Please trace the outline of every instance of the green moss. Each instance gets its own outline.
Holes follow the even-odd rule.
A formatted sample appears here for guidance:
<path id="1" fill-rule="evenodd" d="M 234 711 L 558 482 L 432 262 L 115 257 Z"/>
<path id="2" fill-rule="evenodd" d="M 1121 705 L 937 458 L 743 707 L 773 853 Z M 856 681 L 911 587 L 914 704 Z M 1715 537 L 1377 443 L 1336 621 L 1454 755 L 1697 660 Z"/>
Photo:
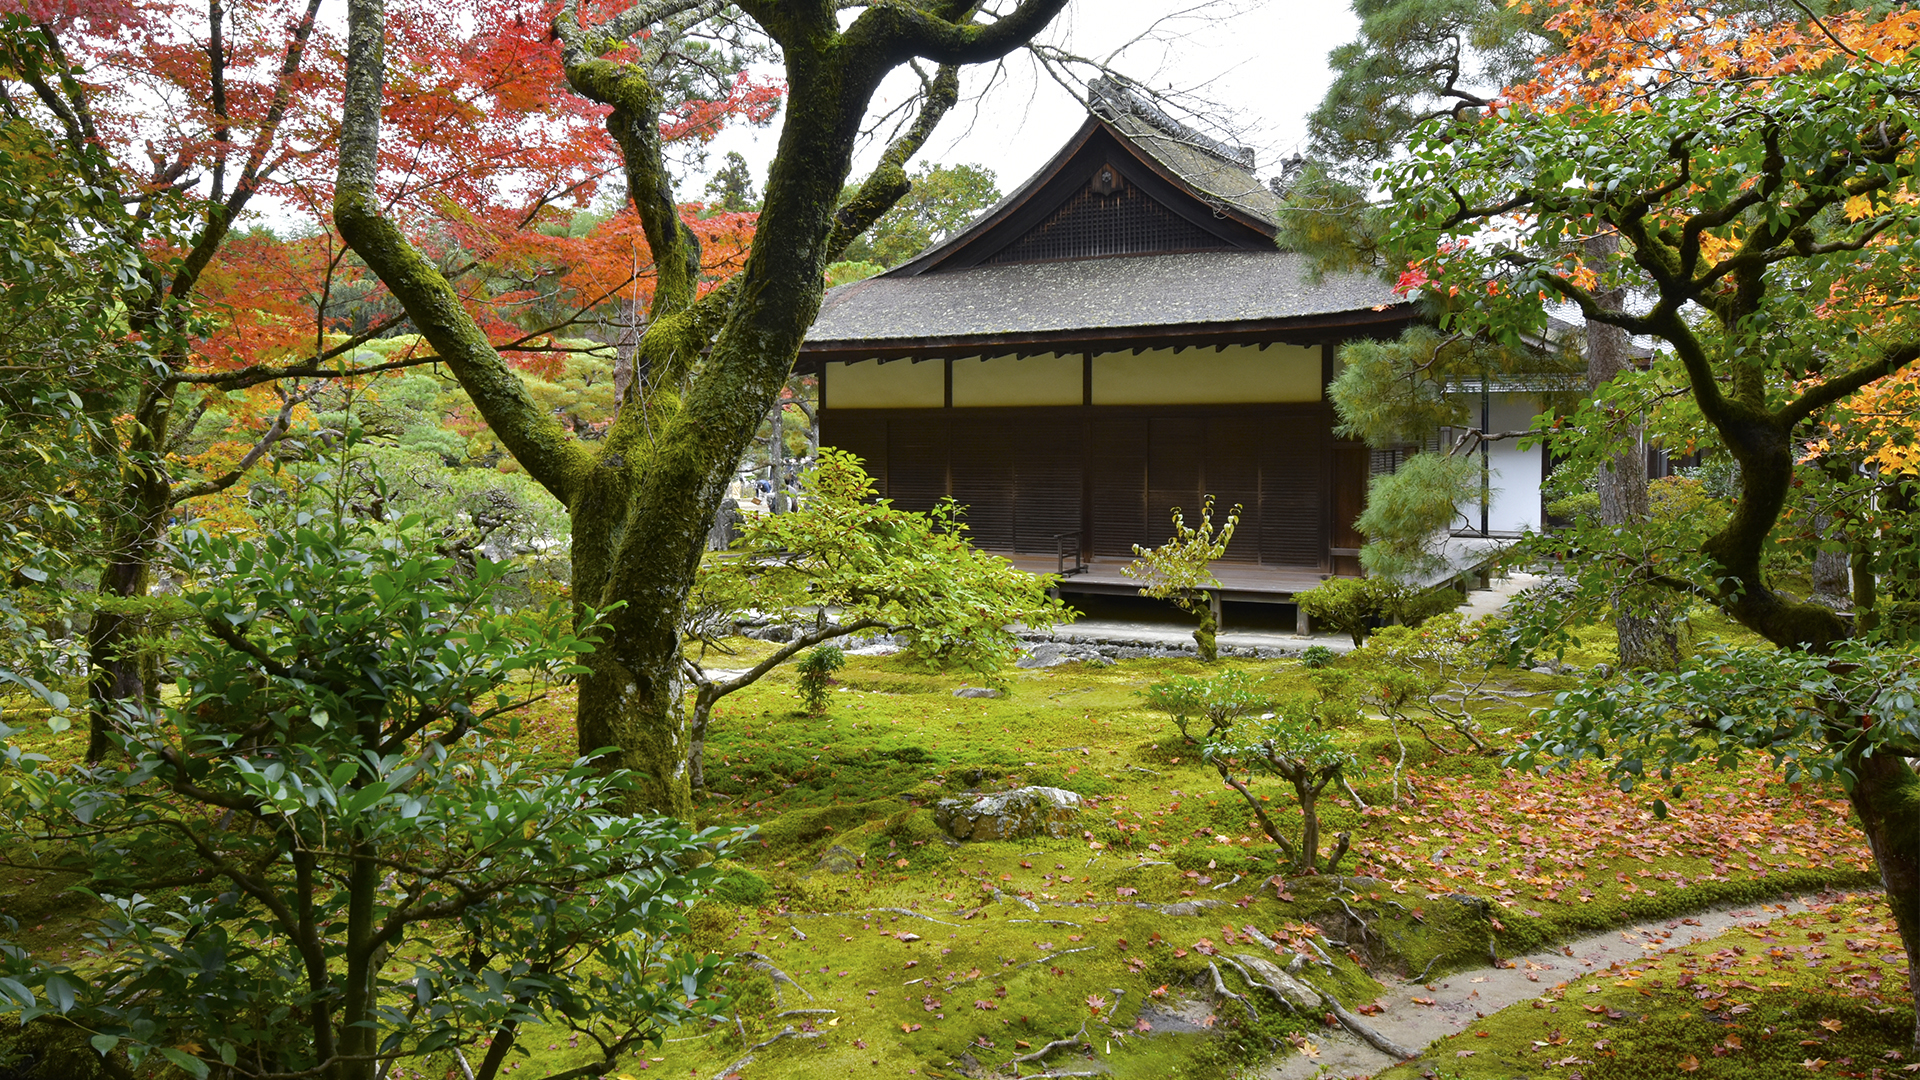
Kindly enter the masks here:
<path id="1" fill-rule="evenodd" d="M 774 899 L 774 891 L 764 878 L 747 868 L 731 862 L 721 863 L 722 874 L 709 896 L 715 903 L 746 907 L 757 907 Z"/>
<path id="2" fill-rule="evenodd" d="M 87 1042 L 88 1032 L 79 1028 L 62 1025 L 51 1019 L 43 1019 L 21 1026 L 9 1025 L 0 1031 L 0 1075 L 32 1080 L 99 1080 L 107 1076 L 102 1066 L 100 1057 Z"/>

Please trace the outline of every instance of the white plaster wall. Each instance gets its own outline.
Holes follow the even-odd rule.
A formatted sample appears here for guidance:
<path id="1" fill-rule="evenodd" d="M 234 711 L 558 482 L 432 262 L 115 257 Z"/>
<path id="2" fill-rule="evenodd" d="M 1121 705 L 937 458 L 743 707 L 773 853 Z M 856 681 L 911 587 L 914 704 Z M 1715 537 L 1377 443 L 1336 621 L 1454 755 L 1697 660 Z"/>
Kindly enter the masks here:
<path id="1" fill-rule="evenodd" d="M 1516 444 L 1518 440 L 1504 440 L 1488 446 L 1488 462 L 1492 490 L 1487 524 L 1490 531 L 1497 533 L 1540 529 L 1541 449 L 1536 445 L 1522 451 Z M 1537 395 L 1495 393 L 1490 402 L 1490 431 L 1499 432 L 1527 429 L 1543 406 Z M 1478 531 L 1481 521 L 1480 505 L 1476 500 L 1460 509 L 1466 521 L 1455 523 L 1459 527 Z M 1480 406 L 1478 395 L 1469 397 L 1470 422 L 1478 425 Z"/>
<path id="2" fill-rule="evenodd" d="M 957 407 L 1081 405 L 1084 397 L 1084 357 L 1080 354 L 1049 354 L 1016 359 L 1012 356 L 953 360 L 953 405 Z"/>

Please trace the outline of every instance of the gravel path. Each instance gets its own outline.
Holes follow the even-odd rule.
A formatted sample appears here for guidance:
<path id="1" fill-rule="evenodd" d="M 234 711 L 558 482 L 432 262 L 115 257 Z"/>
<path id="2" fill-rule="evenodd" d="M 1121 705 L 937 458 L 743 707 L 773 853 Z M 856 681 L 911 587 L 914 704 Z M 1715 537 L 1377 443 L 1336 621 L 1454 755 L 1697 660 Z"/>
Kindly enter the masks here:
<path id="1" fill-rule="evenodd" d="M 1465 970 L 1425 983 L 1388 981 L 1379 1000 L 1385 1011 L 1366 1018 L 1375 1029 L 1401 1046 L 1422 1048 L 1508 1006 L 1540 995 L 1543 990 L 1621 961 L 1650 956 L 1712 938 L 1738 925 L 1769 921 L 1787 914 L 1806 910 L 1807 904 L 1797 901 L 1743 905 L 1664 920 L 1644 922 L 1578 939 L 1554 950 L 1509 959 L 1507 966 Z M 1319 1055 L 1293 1054 L 1260 1074 L 1266 1080 L 1309 1080 L 1316 1077 L 1367 1077 L 1398 1063 L 1344 1030 L 1328 1030 L 1314 1040 Z"/>

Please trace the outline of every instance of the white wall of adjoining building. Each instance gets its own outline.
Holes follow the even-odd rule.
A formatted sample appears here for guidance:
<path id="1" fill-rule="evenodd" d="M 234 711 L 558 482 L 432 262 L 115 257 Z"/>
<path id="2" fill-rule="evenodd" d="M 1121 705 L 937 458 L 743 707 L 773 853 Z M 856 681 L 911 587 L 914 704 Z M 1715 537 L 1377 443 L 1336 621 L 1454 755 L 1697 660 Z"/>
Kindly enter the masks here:
<path id="1" fill-rule="evenodd" d="M 1486 515 L 1486 528 L 1493 533 L 1514 533 L 1541 529 L 1542 452 L 1538 444 L 1522 450 L 1514 438 L 1492 443 L 1486 449 L 1492 492 Z M 1490 398 L 1488 430 L 1495 433 L 1528 429 L 1543 407 L 1539 395 L 1527 393 L 1493 393 Z M 1478 499 L 1460 507 L 1464 521 L 1455 522 L 1457 529 L 1479 531 L 1483 519 Z M 1477 394 L 1469 398 L 1470 423 L 1479 426 L 1480 402 Z"/>

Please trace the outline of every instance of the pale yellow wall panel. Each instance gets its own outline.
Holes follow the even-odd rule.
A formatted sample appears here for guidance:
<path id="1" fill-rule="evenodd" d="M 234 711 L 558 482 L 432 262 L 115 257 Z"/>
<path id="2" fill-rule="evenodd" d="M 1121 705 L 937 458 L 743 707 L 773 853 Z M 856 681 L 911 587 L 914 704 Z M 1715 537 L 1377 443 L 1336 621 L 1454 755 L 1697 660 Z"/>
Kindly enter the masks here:
<path id="1" fill-rule="evenodd" d="M 1176 351 L 1167 349 L 1097 354 L 1093 357 L 1092 400 L 1094 405 L 1281 403 L 1316 402 L 1322 399 L 1321 350 L 1317 347 L 1291 345 L 1245 346 L 1216 350 L 1207 346 Z"/>
<path id="2" fill-rule="evenodd" d="M 901 360 L 885 363 L 866 361 L 849 363 L 829 362 L 825 364 L 826 404 L 833 409 L 887 408 L 938 408 L 945 404 L 945 380 L 944 363 L 940 361 L 915 362 Z"/>
<path id="3" fill-rule="evenodd" d="M 961 359 L 953 362 L 953 406 L 960 407 L 1080 405 L 1084 395 L 1084 362 L 1082 356 L 1049 354 L 1018 359 L 1011 356 Z"/>

